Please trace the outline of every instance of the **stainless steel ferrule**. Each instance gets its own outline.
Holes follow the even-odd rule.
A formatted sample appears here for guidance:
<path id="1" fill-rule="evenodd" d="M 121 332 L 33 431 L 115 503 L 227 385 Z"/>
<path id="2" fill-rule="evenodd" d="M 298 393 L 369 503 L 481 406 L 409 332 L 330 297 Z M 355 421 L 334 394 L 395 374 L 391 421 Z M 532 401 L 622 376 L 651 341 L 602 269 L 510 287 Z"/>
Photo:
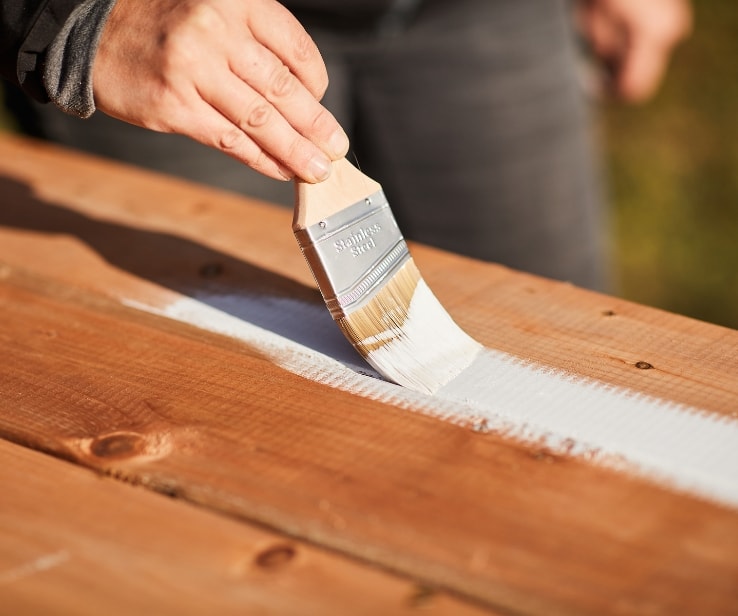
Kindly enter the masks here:
<path id="1" fill-rule="evenodd" d="M 381 190 L 369 197 L 316 224 L 295 233 L 297 239 L 333 318 L 338 319 L 371 300 L 377 290 L 410 258 L 407 246 L 398 227 L 385 196 Z"/>

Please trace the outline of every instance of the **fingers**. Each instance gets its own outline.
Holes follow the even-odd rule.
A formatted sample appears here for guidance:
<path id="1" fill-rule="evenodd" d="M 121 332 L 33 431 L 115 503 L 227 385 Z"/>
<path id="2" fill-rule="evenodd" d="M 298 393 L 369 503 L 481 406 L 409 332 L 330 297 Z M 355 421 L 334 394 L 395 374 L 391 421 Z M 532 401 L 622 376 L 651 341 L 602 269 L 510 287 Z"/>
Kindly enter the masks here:
<path id="1" fill-rule="evenodd" d="M 247 134 L 223 116 L 220 112 L 209 105 L 203 100 L 199 105 L 195 106 L 185 120 L 189 119 L 189 136 L 205 145 L 215 148 L 244 163 L 258 172 L 274 179 L 284 181 L 291 179 L 295 174 L 275 159 Z"/>
<path id="2" fill-rule="evenodd" d="M 625 99 L 632 102 L 643 102 L 652 96 L 664 77 L 673 49 L 676 45 L 687 33 L 691 26 L 691 20 L 687 5 L 683 2 L 674 0 L 662 0 L 662 9 L 644 15 L 643 19 L 632 21 L 628 30 L 627 45 L 622 56 L 617 84 L 620 95 Z M 652 10 L 657 6 L 652 4 Z"/>
<path id="3" fill-rule="evenodd" d="M 582 23 L 596 53 L 602 58 L 612 71 L 615 93 L 629 102 L 641 102 L 651 97 L 660 84 L 668 65 L 672 51 L 679 41 L 687 35 L 691 27 L 691 13 L 687 0 L 652 0 L 645 2 L 638 0 L 587 0 L 582 6 Z"/>
<path id="4" fill-rule="evenodd" d="M 306 91 L 305 98 L 313 104 L 315 117 L 306 116 L 292 104 L 277 107 L 246 83 L 231 72 L 226 75 L 216 79 L 216 83 L 205 85 L 199 92 L 200 96 L 229 122 L 274 159 L 280 162 L 289 176 L 296 175 L 309 182 L 323 181 L 330 174 L 331 158 L 312 141 L 306 139 L 300 131 L 300 127 L 310 125 L 314 133 L 322 134 L 320 141 L 330 143 L 332 130 L 340 130 L 331 115 L 324 109 Z M 229 155 L 239 157 L 240 148 L 229 148 Z M 335 152 L 332 158 L 340 157 L 344 152 Z M 253 164 L 251 159 L 242 159 L 248 164 Z"/>
<path id="5" fill-rule="evenodd" d="M 275 55 L 297 78 L 318 101 L 322 98 L 328 85 L 328 75 L 319 51 L 312 39 L 297 20 L 280 4 L 266 0 L 259 0 L 255 11 L 247 24 L 254 39 Z"/>
<path id="6" fill-rule="evenodd" d="M 227 37 L 212 42 L 203 60 L 188 66 L 198 97 L 227 122 L 218 121 L 217 132 L 210 136 L 201 132 L 194 137 L 219 149 L 272 177 L 277 173 L 284 177 L 298 177 L 311 183 L 323 181 L 330 175 L 331 161 L 344 156 L 349 146 L 347 137 L 336 120 L 318 101 L 313 91 L 324 90 L 327 80 L 325 67 L 314 43 L 290 13 L 273 0 L 251 0 L 244 24 L 230 23 Z M 265 39 L 279 51 L 277 55 L 255 36 L 262 31 L 272 33 Z M 293 70 L 313 80 L 308 84 Z"/>
<path id="7" fill-rule="evenodd" d="M 277 158 L 285 162 L 296 174 L 309 181 L 324 179 L 323 174 L 329 167 L 329 162 L 345 156 L 349 146 L 348 138 L 336 120 L 316 99 L 303 83 L 268 50 L 255 41 L 244 43 L 242 52 L 232 60 L 229 68 L 238 79 L 233 79 L 227 91 L 220 82 L 211 84 L 209 101 L 235 124 L 243 129 Z"/>
<path id="8" fill-rule="evenodd" d="M 616 76 L 616 85 L 619 95 L 624 99 L 631 102 L 642 102 L 651 98 L 663 78 L 671 52 L 671 45 L 664 44 L 663 42 L 645 37 L 633 37 L 621 59 L 618 72 Z"/>
<path id="9" fill-rule="evenodd" d="M 296 175 L 309 182 L 320 182 L 330 174 L 331 161 L 342 157 L 348 149 L 348 140 L 334 117 L 317 101 L 327 85 L 326 69 L 313 42 L 292 15 L 274 0 L 189 0 L 151 0 L 145 7 L 133 0 L 119 0 L 102 34 L 94 66 L 93 83 L 97 108 L 115 117 L 153 130 L 181 133 L 223 151 L 271 177 L 285 179 Z"/>
<path id="10" fill-rule="evenodd" d="M 202 64 L 202 70 L 196 71 L 191 93 L 185 89 L 179 92 L 179 113 L 170 113 L 164 130 L 188 134 L 197 140 L 220 150 L 271 177 L 286 180 L 295 176 L 312 183 L 324 181 L 330 175 L 331 161 L 344 155 L 348 148 L 348 140 L 333 116 L 323 108 L 287 69 L 273 57 L 256 61 L 246 80 L 237 75 L 224 62 L 218 63 L 215 58 Z M 178 106 L 164 102 L 164 106 L 173 109 Z M 259 57 L 256 52 L 243 57 Z M 306 134 L 314 135 L 311 141 Z"/>

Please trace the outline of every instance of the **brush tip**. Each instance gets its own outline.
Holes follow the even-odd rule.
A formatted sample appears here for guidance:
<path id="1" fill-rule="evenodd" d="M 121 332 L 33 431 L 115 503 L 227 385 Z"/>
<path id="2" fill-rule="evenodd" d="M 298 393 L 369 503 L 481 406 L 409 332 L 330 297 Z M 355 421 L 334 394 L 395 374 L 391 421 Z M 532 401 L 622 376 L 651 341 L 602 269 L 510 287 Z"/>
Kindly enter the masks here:
<path id="1" fill-rule="evenodd" d="M 381 375 L 398 384 L 420 392 L 432 394 L 455 378 L 474 361 L 483 347 L 460 328 L 446 311 L 421 277 L 413 261 L 409 259 L 393 277 L 389 279 L 367 304 L 349 313 L 339 321 L 339 325 L 354 346 Z"/>

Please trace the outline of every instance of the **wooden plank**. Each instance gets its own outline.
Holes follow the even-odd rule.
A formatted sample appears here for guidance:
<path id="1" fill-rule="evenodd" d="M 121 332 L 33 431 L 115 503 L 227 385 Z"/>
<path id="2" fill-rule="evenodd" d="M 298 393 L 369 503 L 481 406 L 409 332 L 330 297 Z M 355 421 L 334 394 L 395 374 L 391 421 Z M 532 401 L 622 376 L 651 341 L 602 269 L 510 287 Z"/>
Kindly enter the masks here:
<path id="1" fill-rule="evenodd" d="M 6 135 L 0 137 L 0 260 L 118 298 L 144 299 L 162 304 L 205 283 L 208 275 L 227 293 L 240 285 L 257 293 L 267 290 L 315 302 L 314 284 L 291 233 L 291 212 L 227 193 Z M 414 245 L 413 256 L 427 282 L 455 319 L 485 345 L 527 360 L 668 400 L 738 418 L 738 332 L 497 266 Z"/>
<path id="2" fill-rule="evenodd" d="M 495 432 L 477 432 L 286 372 L 259 348 L 120 306 L 127 299 L 162 307 L 207 288 L 212 297 L 239 289 L 238 302 L 298 300 L 302 309 L 320 303 L 289 231 L 289 213 L 215 191 L 21 141 L 0 139 L 0 195 L 0 261 L 5 262 L 1 304 L 0 351 L 8 358 L 0 373 L 0 432 L 11 438 L 166 492 L 338 549 L 495 606 L 522 613 L 732 613 L 738 580 L 738 522 L 735 511 L 538 447 L 515 442 Z M 414 257 L 426 279 L 461 325 L 486 345 L 541 364 L 702 409 L 732 419 L 738 398 L 738 333 L 474 261 L 415 246 Z M 288 330 L 292 336 L 314 324 L 307 319 Z"/>
<path id="3" fill-rule="evenodd" d="M 734 611 L 738 576 L 738 517 L 734 511 L 674 493 L 618 473 L 518 445 L 492 433 L 480 433 L 319 385 L 281 370 L 232 341 L 117 305 L 105 299 L 7 270 L 0 291 L 0 350 L 4 359 L 0 388 L 0 433 L 115 476 L 316 542 L 408 574 L 430 585 L 448 588 L 487 604 L 523 613 L 673 613 L 678 611 L 719 614 Z"/>
<path id="4" fill-rule="evenodd" d="M 420 608 L 427 614 L 490 614 L 438 592 L 291 539 L 119 482 L 0 439 L 0 600 L 4 614 L 128 615 L 138 613 L 167 614 L 319 614 L 416 614 Z"/>

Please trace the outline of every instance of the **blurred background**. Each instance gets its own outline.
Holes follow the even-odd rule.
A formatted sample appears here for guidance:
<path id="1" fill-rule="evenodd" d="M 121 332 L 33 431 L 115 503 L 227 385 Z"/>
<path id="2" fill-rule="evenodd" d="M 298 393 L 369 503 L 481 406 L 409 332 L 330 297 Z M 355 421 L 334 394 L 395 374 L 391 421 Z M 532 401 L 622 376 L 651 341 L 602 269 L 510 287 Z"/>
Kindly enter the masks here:
<path id="1" fill-rule="evenodd" d="M 695 26 L 692 37 L 677 50 L 662 89 L 652 101 L 640 107 L 605 104 L 601 117 L 611 204 L 611 240 L 615 258 L 618 296 L 738 329 L 738 70 L 734 61 L 738 56 L 738 5 L 724 0 L 694 0 Z"/>
<path id="2" fill-rule="evenodd" d="M 695 24 L 693 36 L 676 51 L 664 86 L 652 101 L 637 107 L 604 102 L 599 117 L 611 209 L 610 245 L 614 256 L 616 285 L 614 293 L 625 298 L 733 328 L 738 328 L 738 73 L 733 60 L 738 57 L 738 9 L 734 2 L 723 0 L 694 0 Z M 7 117 L 0 116 L 0 130 L 14 129 Z"/>

